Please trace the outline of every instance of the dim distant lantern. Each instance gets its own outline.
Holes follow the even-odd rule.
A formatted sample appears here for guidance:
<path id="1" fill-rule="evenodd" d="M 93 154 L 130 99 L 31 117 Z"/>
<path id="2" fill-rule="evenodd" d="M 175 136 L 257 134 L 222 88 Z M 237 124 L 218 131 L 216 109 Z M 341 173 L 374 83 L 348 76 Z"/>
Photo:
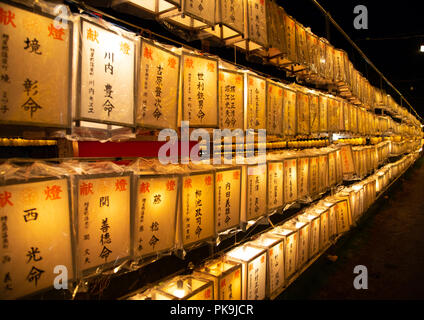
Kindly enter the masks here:
<path id="1" fill-rule="evenodd" d="M 173 300 L 214 300 L 214 286 L 213 281 L 203 278 L 195 276 L 189 275 L 187 276 L 178 276 L 166 282 L 157 288 L 158 290 L 168 295 L 172 296 Z"/>
<path id="2" fill-rule="evenodd" d="M 176 8 L 180 7 L 181 3 L 181 0 L 112 0 L 112 7 L 115 9 L 128 11 L 133 13 L 138 10 L 142 10 L 154 15 L 161 14 Z"/>
<path id="3" fill-rule="evenodd" d="M 176 220 L 178 199 L 180 184 L 180 178 L 176 175 L 163 175 L 159 174 L 151 175 L 137 175 L 135 179 L 135 204 L 133 222 L 133 234 L 132 245 L 134 252 L 134 257 L 139 258 L 162 252 L 171 250 L 175 245 Z"/>
<path id="4" fill-rule="evenodd" d="M 245 38 L 241 41 L 234 44 L 237 47 L 248 52 L 266 48 L 268 47 L 267 28 L 266 3 L 270 0 L 246 0 L 246 5 L 245 24 L 244 22 L 245 30 Z"/>
<path id="5" fill-rule="evenodd" d="M 308 51 L 306 39 L 306 31 L 304 26 L 298 22 L 296 22 L 296 42 L 297 56 L 298 60 L 297 62 L 304 66 L 306 66 L 308 62 Z"/>
<path id="6" fill-rule="evenodd" d="M 250 245 L 252 244 L 247 243 L 232 250 L 227 253 L 227 258 L 232 261 L 242 264 L 242 300 L 263 300 L 266 296 L 266 273 L 267 269 L 266 250 Z"/>
<path id="7" fill-rule="evenodd" d="M 309 95 L 309 99 L 310 119 L 310 133 L 313 134 L 317 134 L 320 132 L 319 123 L 320 119 L 319 110 L 319 97 L 317 94 L 313 93 Z"/>
<path id="8" fill-rule="evenodd" d="M 290 204 L 298 199 L 297 182 L 297 161 L 296 157 L 291 159 L 284 159 L 284 175 L 283 179 L 284 189 L 284 204 Z"/>
<path id="9" fill-rule="evenodd" d="M 352 150 L 351 146 L 347 145 L 341 147 L 341 154 L 342 166 L 343 178 L 346 179 L 350 178 L 355 172 Z"/>
<path id="10" fill-rule="evenodd" d="M 343 197 L 339 197 L 339 199 L 331 199 L 327 200 L 334 203 L 334 208 L 337 224 L 337 233 L 340 234 L 347 232 L 350 228 L 351 224 L 351 215 L 349 203 L 349 198 L 347 197 L 341 198 Z"/>
<path id="11" fill-rule="evenodd" d="M 279 7 L 280 15 L 282 15 L 282 20 L 281 24 L 283 27 L 284 36 L 285 44 L 285 48 L 286 52 L 282 55 L 278 55 L 275 57 L 271 56 L 270 61 L 272 63 L 281 66 L 291 64 L 297 62 L 296 41 L 296 22 L 291 16 L 287 15 L 283 8 Z M 270 53 L 273 53 L 272 43 L 273 39 L 270 39 Z M 293 65 L 292 68 L 296 68 Z"/>
<path id="12" fill-rule="evenodd" d="M 0 275 L 2 283 L 0 294 L 0 299 L 13 299 L 29 295 L 52 287 L 56 277 L 55 268 L 59 265 L 66 266 L 70 281 L 74 276 L 74 263 L 72 255 L 72 237 L 70 184 L 67 178 L 37 180 L 14 184 L 8 184 L 0 186 L 0 222 L 2 226 L 2 237 L 0 249 L 0 254 L 2 258 L 2 265 L 0 269 Z"/>
<path id="13" fill-rule="evenodd" d="M 214 204 L 215 206 L 214 194 L 215 188 L 214 183 L 215 181 L 213 172 L 192 172 L 189 176 L 185 176 L 182 180 L 182 202 L 181 221 L 183 222 L 182 227 L 182 240 L 184 246 L 189 246 L 198 242 L 209 240 L 215 236 L 215 227 Z"/>
<path id="14" fill-rule="evenodd" d="M 283 136 L 282 112 L 283 114 L 283 88 L 275 82 L 267 81 L 267 127 L 266 125 L 268 135 L 272 135 Z"/>
<path id="15" fill-rule="evenodd" d="M 267 233 L 260 236 L 260 237 L 249 243 L 252 245 L 257 246 L 261 248 L 266 249 L 267 261 L 267 297 L 272 298 L 276 296 L 280 292 L 283 287 L 285 283 L 285 279 L 284 246 L 284 239 L 280 237 L 276 236 L 271 233 Z"/>
<path id="16" fill-rule="evenodd" d="M 234 71 L 219 69 L 219 115 L 220 129 L 244 129 L 244 76 L 242 73 Z"/>
<path id="17" fill-rule="evenodd" d="M 135 54 L 136 40 L 107 29 L 100 25 L 81 18 L 80 58 L 78 75 L 79 79 L 78 95 L 79 99 L 76 120 L 126 126 L 134 126 L 135 118 L 135 66 Z"/>
<path id="18" fill-rule="evenodd" d="M 178 108 L 178 95 L 180 68 L 180 56 L 174 53 L 147 41 L 141 41 L 141 56 L 139 80 L 139 95 L 137 106 L 137 125 L 148 128 L 177 128 Z"/>
<path id="19" fill-rule="evenodd" d="M 65 19 L 62 19 L 65 28 L 57 28 L 55 17 L 45 14 L 36 14 L 33 8 L 17 7 L 1 2 L 0 7 L 2 15 L 1 21 L 2 45 L 1 53 L 2 81 L 0 113 L 0 123 L 20 125 L 71 128 L 70 91 L 72 56 L 73 23 Z"/>
<path id="20" fill-rule="evenodd" d="M 285 266 L 284 271 L 285 279 L 288 280 L 294 275 L 297 270 L 297 257 L 298 235 L 298 231 L 291 229 L 284 228 L 282 225 L 271 230 L 270 233 L 274 235 L 278 236 L 284 239 L 284 264 Z"/>
<path id="21" fill-rule="evenodd" d="M 282 208 L 284 204 L 283 193 L 283 176 L 284 172 L 283 167 L 283 161 L 268 161 L 267 165 L 268 167 L 268 210 L 271 212 L 278 209 Z"/>
<path id="22" fill-rule="evenodd" d="M 273 59 L 287 53 L 286 44 L 284 24 L 284 9 L 277 4 L 273 1 L 267 1 L 266 4 L 267 22 L 268 50 L 266 54 L 269 59 Z"/>
<path id="23" fill-rule="evenodd" d="M 328 130 L 328 103 L 329 98 L 323 95 L 319 95 L 319 131 L 322 133 L 326 133 Z"/>
<path id="24" fill-rule="evenodd" d="M 320 189 L 319 180 L 319 157 L 316 155 L 314 155 L 309 158 L 309 184 L 308 182 L 309 190 L 309 195 L 314 198 L 318 195 Z"/>
<path id="25" fill-rule="evenodd" d="M 75 175 L 75 187 L 74 194 L 76 213 L 77 229 L 78 259 L 79 275 L 85 276 L 94 271 L 99 267 L 108 267 L 116 265 L 130 256 L 131 179 L 131 173 L 124 174 Z"/>
<path id="26" fill-rule="evenodd" d="M 241 221 L 246 222 L 258 218 L 267 214 L 267 166 L 263 163 L 258 165 L 244 165 L 242 172 L 242 192 L 241 190 L 242 202 Z"/>
<path id="27" fill-rule="evenodd" d="M 242 294 L 242 264 L 220 258 L 215 260 L 209 261 L 203 266 L 195 271 L 193 275 L 213 281 L 214 285 L 214 296 L 215 300 L 241 300 Z"/>
<path id="28" fill-rule="evenodd" d="M 235 227 L 239 226 L 240 222 L 241 198 L 241 167 L 230 167 L 228 168 L 217 168 L 215 176 L 215 223 L 216 232 L 219 233 Z"/>
<path id="29" fill-rule="evenodd" d="M 308 197 L 309 195 L 309 157 L 305 156 L 297 158 L 297 177 L 298 185 L 297 183 L 298 198 L 300 199 L 304 199 Z"/>
<path id="30" fill-rule="evenodd" d="M 309 30 L 306 30 L 306 38 L 308 54 L 308 65 L 310 70 L 312 74 L 317 75 L 319 74 L 320 62 L 320 55 L 319 38 Z"/>
<path id="31" fill-rule="evenodd" d="M 256 130 L 261 129 L 266 129 L 266 80 L 265 78 L 249 74 L 247 76 L 247 111 L 246 115 L 247 119 L 247 129 L 252 129 Z"/>
<path id="32" fill-rule="evenodd" d="M 183 120 L 190 122 L 190 127 L 195 127 L 218 128 L 218 61 L 215 59 L 198 55 L 183 53 L 182 57 L 183 67 Z"/>
<path id="33" fill-rule="evenodd" d="M 297 94 L 297 99 L 296 97 L 297 105 L 297 134 L 300 135 L 309 135 L 310 133 L 310 119 L 309 98 L 309 94 L 305 93 L 298 89 Z"/>
<path id="34" fill-rule="evenodd" d="M 308 223 L 310 224 L 309 245 L 309 257 L 311 258 L 318 254 L 320 250 L 320 215 L 315 214 L 313 211 L 307 211 L 307 212 L 298 216 L 299 221 Z"/>
<path id="35" fill-rule="evenodd" d="M 283 134 L 288 137 L 296 135 L 296 112 L 297 114 L 296 105 L 296 92 L 288 88 L 284 88 L 283 91 Z"/>
<path id="36" fill-rule="evenodd" d="M 309 242 L 310 228 L 310 224 L 306 222 L 301 222 L 295 219 L 292 219 L 284 224 L 283 227 L 289 229 L 293 230 L 298 231 L 298 241 L 297 250 L 298 248 L 297 257 L 297 269 L 301 269 L 306 263 L 309 259 Z"/>
<path id="37" fill-rule="evenodd" d="M 330 81 L 333 81 L 334 79 L 334 53 L 335 49 L 334 48 L 331 44 L 327 43 L 326 44 L 326 51 L 325 74 L 325 78 Z"/>

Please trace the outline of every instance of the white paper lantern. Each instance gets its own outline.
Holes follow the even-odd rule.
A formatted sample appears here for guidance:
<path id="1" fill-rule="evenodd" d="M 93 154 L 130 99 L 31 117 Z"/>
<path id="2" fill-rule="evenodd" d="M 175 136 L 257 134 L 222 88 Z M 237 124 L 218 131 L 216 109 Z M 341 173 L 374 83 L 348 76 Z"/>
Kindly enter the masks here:
<path id="1" fill-rule="evenodd" d="M 137 14 L 138 11 L 144 11 L 153 15 L 156 15 L 166 13 L 166 12 L 181 7 L 181 0 L 112 0 L 112 8 L 117 9 L 115 10 L 122 11 L 128 13 Z"/>
<path id="2" fill-rule="evenodd" d="M 173 300 L 214 300 L 214 286 L 213 281 L 203 278 L 196 276 L 189 275 L 187 276 L 178 276 L 166 282 L 157 288 L 158 290 L 168 295 L 172 296 Z"/>
<path id="3" fill-rule="evenodd" d="M 301 222 L 296 219 L 292 219 L 284 224 L 283 227 L 289 229 L 293 230 L 298 231 L 298 243 L 297 250 L 298 248 L 297 257 L 297 269 L 301 269 L 308 261 L 310 257 L 309 254 L 309 244 L 310 228 L 310 224 L 306 222 Z"/>
<path id="4" fill-rule="evenodd" d="M 220 129 L 240 129 L 245 130 L 244 119 L 245 111 L 244 108 L 244 96 L 245 92 L 244 83 L 244 75 L 239 72 L 229 70 L 219 69 L 219 117 Z"/>
<path id="5" fill-rule="evenodd" d="M 268 179 L 268 201 L 267 199 L 268 206 L 268 210 L 271 212 L 279 209 L 284 206 L 284 202 L 283 195 L 284 195 L 283 188 L 283 175 L 284 177 L 283 161 L 267 161 Z"/>
<path id="6" fill-rule="evenodd" d="M 297 268 L 297 261 L 298 231 L 296 230 L 286 228 L 282 226 L 280 226 L 271 230 L 270 233 L 284 239 L 284 263 L 285 267 L 284 272 L 286 280 L 290 279 L 295 273 L 298 269 Z"/>

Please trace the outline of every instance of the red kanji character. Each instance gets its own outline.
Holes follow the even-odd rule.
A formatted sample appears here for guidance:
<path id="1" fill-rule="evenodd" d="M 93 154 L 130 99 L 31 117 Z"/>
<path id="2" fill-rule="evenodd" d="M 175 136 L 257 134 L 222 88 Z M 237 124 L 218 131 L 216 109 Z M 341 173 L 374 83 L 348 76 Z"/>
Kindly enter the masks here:
<path id="1" fill-rule="evenodd" d="M 8 205 L 13 206 L 13 203 L 9 200 L 12 196 L 13 195 L 9 192 L 5 191 L 2 193 L 0 193 L 0 207 L 2 207 L 2 208 L 6 206 L 6 204 L 10 204 Z"/>
<path id="2" fill-rule="evenodd" d="M 168 66 L 173 69 L 175 69 L 176 63 L 176 59 L 174 58 L 169 58 L 168 61 Z"/>
<path id="3" fill-rule="evenodd" d="M 184 188 L 192 188 L 192 180 L 189 178 L 185 180 L 184 184 Z"/>
<path id="4" fill-rule="evenodd" d="M 226 283 L 226 281 L 224 278 L 221 282 L 221 287 L 225 287 Z"/>
<path id="5" fill-rule="evenodd" d="M 254 82 L 253 83 L 253 78 L 249 78 L 249 85 L 252 86 L 253 86 Z"/>
<path id="6" fill-rule="evenodd" d="M 282 89 L 279 89 L 278 93 L 281 98 L 282 95 Z"/>
<path id="7" fill-rule="evenodd" d="M 185 61 L 185 64 L 187 68 L 193 68 L 193 60 L 191 58 L 187 58 Z"/>
<path id="8" fill-rule="evenodd" d="M 233 178 L 236 180 L 240 179 L 239 178 L 240 172 L 238 171 L 234 171 L 233 174 Z"/>
<path id="9" fill-rule="evenodd" d="M 213 64 L 212 62 L 207 64 L 207 68 L 209 72 L 214 72 L 215 68 L 214 62 Z"/>
<path id="10" fill-rule="evenodd" d="M 16 27 L 16 26 L 13 21 L 15 18 L 15 14 L 10 11 L 11 10 L 6 11 L 1 8 L 0 9 L 0 24 L 3 23 L 4 25 L 8 25 L 10 23 L 15 29 Z"/>
<path id="11" fill-rule="evenodd" d="M 150 49 L 147 47 L 145 47 L 144 52 L 144 57 L 147 59 L 153 60 L 152 53 L 152 49 Z"/>
<path id="12" fill-rule="evenodd" d="M 265 87 L 265 83 L 263 82 L 261 82 L 261 88 L 264 89 Z"/>
<path id="13" fill-rule="evenodd" d="M 240 84 L 242 81 L 242 77 L 241 76 L 237 76 L 236 79 L 236 84 Z"/>
<path id="14" fill-rule="evenodd" d="M 272 86 L 269 86 L 269 93 L 272 93 Z"/>
<path id="15" fill-rule="evenodd" d="M 207 176 L 206 178 L 205 176 L 205 184 L 209 186 L 210 185 L 211 185 L 212 180 L 211 176 Z"/>
<path id="16" fill-rule="evenodd" d="M 207 289 L 205 293 L 205 298 L 208 299 L 211 297 L 211 293 L 210 289 Z"/>
<path id="17" fill-rule="evenodd" d="M 219 182 L 223 181 L 223 174 L 222 173 L 218 173 L 217 176 L 217 182 Z"/>
<path id="18" fill-rule="evenodd" d="M 225 79 L 224 74 L 223 73 L 219 73 L 219 79 L 220 81 L 224 81 Z"/>
<path id="19" fill-rule="evenodd" d="M 240 275 L 240 270 L 237 270 L 235 273 L 235 278 L 238 278 Z"/>
<path id="20" fill-rule="evenodd" d="M 140 184 L 140 193 L 144 193 L 149 192 L 151 191 L 149 190 L 150 184 L 148 182 L 144 183 L 144 182 Z"/>
<path id="21" fill-rule="evenodd" d="M 53 37 L 53 39 L 58 40 L 64 41 L 64 39 L 62 38 L 65 34 L 64 28 L 56 29 L 52 23 L 51 23 L 48 28 L 49 32 L 49 37 Z"/>
<path id="22" fill-rule="evenodd" d="M 82 184 L 80 186 L 80 195 L 88 195 L 89 193 L 93 194 L 93 189 L 92 191 L 93 185 L 92 183 L 88 183 L 82 182 Z"/>
<path id="23" fill-rule="evenodd" d="M 51 187 L 47 186 L 45 191 L 44 191 L 46 195 L 46 200 L 50 199 L 51 200 L 61 199 L 60 194 L 62 191 L 60 186 L 54 185 L 50 188 Z"/>
<path id="24" fill-rule="evenodd" d="M 175 188 L 175 180 L 169 180 L 167 183 L 167 191 L 173 191 Z"/>
<path id="25" fill-rule="evenodd" d="M 271 164 L 269 164 L 269 169 L 272 170 L 273 169 L 273 165 Z"/>
<path id="26" fill-rule="evenodd" d="M 125 179 L 118 179 L 116 182 L 115 187 L 116 185 L 116 190 L 114 191 L 126 191 L 127 189 L 126 190 L 126 185 L 128 184 Z"/>
<path id="27" fill-rule="evenodd" d="M 265 256 L 262 256 L 261 259 L 261 263 L 264 263 L 265 261 Z"/>
<path id="28" fill-rule="evenodd" d="M 264 5 L 264 1 L 266 0 L 260 0 L 260 4 L 263 5 Z"/>

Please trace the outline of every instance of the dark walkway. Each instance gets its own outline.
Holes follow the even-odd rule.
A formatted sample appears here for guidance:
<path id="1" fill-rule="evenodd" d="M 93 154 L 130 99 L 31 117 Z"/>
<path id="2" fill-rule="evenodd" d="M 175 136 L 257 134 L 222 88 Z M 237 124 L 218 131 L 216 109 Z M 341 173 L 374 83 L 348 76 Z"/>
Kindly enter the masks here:
<path id="1" fill-rule="evenodd" d="M 370 209 L 361 225 L 352 231 L 337 244 L 335 248 L 330 248 L 329 253 L 339 257 L 335 262 L 331 262 L 324 255 L 307 271 L 299 278 L 281 295 L 278 299 L 424 299 L 424 158 L 420 158 L 411 169 L 390 188 L 389 192 L 382 196 Z M 356 265 L 365 265 L 368 269 L 368 290 L 355 290 L 353 286 L 354 277 L 353 270 Z"/>

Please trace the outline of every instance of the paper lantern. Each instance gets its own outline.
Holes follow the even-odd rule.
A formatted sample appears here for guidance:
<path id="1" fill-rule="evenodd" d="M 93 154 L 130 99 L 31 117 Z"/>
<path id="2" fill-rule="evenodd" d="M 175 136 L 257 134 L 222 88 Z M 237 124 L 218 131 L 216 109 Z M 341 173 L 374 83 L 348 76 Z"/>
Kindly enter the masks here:
<path id="1" fill-rule="evenodd" d="M 215 201 L 213 196 L 215 188 L 214 185 L 214 176 L 213 172 L 203 171 L 199 172 L 193 172 L 188 176 L 183 177 L 182 182 L 182 208 L 181 212 L 182 230 L 182 242 L 185 247 L 190 246 L 196 243 L 212 239 L 215 235 L 215 222 L 214 207 Z"/>
<path id="2" fill-rule="evenodd" d="M 328 100 L 327 96 L 321 95 L 319 95 L 319 130 L 322 134 L 327 132 L 329 127 L 328 126 Z"/>
<path id="3" fill-rule="evenodd" d="M 246 222 L 258 218 L 267 214 L 267 166 L 263 163 L 258 165 L 244 165 L 242 169 L 242 188 L 241 195 L 242 199 L 241 206 L 241 221 Z"/>
<path id="4" fill-rule="evenodd" d="M 124 126 L 134 126 L 135 118 L 135 98 L 134 89 L 136 76 L 135 71 L 135 56 L 136 42 L 135 37 L 121 35 L 111 29 L 107 29 L 99 24 L 90 21 L 81 17 L 81 30 L 78 81 L 78 100 L 76 120 Z"/>
<path id="5" fill-rule="evenodd" d="M 335 207 L 335 203 L 326 201 L 327 199 L 323 200 L 323 205 L 327 208 L 328 216 L 328 230 L 329 238 L 330 240 L 337 236 L 338 234 L 337 223 L 337 219 Z"/>
<path id="6" fill-rule="evenodd" d="M 319 216 L 320 218 L 320 237 L 319 244 L 320 250 L 324 249 L 326 247 L 330 240 L 329 219 L 329 211 L 327 207 L 323 206 L 317 206 L 313 208 L 313 212 Z"/>
<path id="7" fill-rule="evenodd" d="M 343 175 L 343 179 L 347 179 L 351 177 L 355 172 L 355 169 L 353 159 L 352 150 L 351 146 L 347 145 L 341 147 L 340 152 L 341 150 L 342 169 Z"/>
<path id="8" fill-rule="evenodd" d="M 217 233 L 219 233 L 235 227 L 239 226 L 240 222 L 241 198 L 241 167 L 218 167 L 215 176 L 215 220 L 216 226 L 215 226 Z"/>
<path id="9" fill-rule="evenodd" d="M 266 256 L 266 250 L 251 245 L 248 243 L 235 248 L 226 254 L 228 260 L 242 264 L 242 300 L 263 300 L 266 296 L 266 273 L 267 269 Z"/>
<path id="10" fill-rule="evenodd" d="M 141 55 L 139 85 L 139 94 L 137 108 L 137 125 L 147 128 L 154 128 L 156 129 L 169 128 L 177 129 L 178 125 L 178 97 L 180 62 L 180 56 L 164 48 L 158 46 L 153 43 L 143 40 L 141 43 Z"/>
<path id="11" fill-rule="evenodd" d="M 308 223 L 310 225 L 309 238 L 309 257 L 311 258 L 318 254 L 320 250 L 320 215 L 315 214 L 313 211 L 308 211 L 298 216 L 299 221 Z"/>
<path id="12" fill-rule="evenodd" d="M 309 157 L 305 156 L 301 157 L 297 157 L 297 186 L 298 198 L 300 199 L 304 199 L 310 196 L 309 191 Z"/>
<path id="13" fill-rule="evenodd" d="M 338 101 L 334 98 L 332 97 L 328 99 L 328 131 L 331 132 L 337 132 L 337 103 Z"/>
<path id="14" fill-rule="evenodd" d="M 310 125 L 310 133 L 313 134 L 317 134 L 320 132 L 319 123 L 320 119 L 319 110 L 319 98 L 318 94 L 312 93 L 309 95 Z"/>
<path id="15" fill-rule="evenodd" d="M 182 57 L 183 67 L 183 95 L 182 99 L 183 103 L 183 119 L 190 122 L 190 127 L 195 127 L 218 128 L 218 122 L 218 62 L 216 59 L 187 53 L 183 53 Z"/>
<path id="16" fill-rule="evenodd" d="M 265 78 L 248 74 L 247 77 L 247 110 L 246 114 L 247 118 L 247 129 L 266 129 L 266 82 Z"/>
<path id="17" fill-rule="evenodd" d="M 307 53 L 308 59 L 308 65 L 311 72 L 316 75 L 319 74 L 320 62 L 320 57 L 319 38 L 309 30 L 307 28 L 306 33 L 306 38 L 308 54 Z"/>
<path id="18" fill-rule="evenodd" d="M 290 159 L 284 159 L 284 175 L 283 179 L 284 189 L 284 204 L 290 204 L 298 199 L 297 188 L 297 158 L 292 158 Z"/>
<path id="19" fill-rule="evenodd" d="M 219 113 L 220 129 L 244 129 L 244 79 L 242 73 L 233 71 L 220 69 L 219 72 Z"/>
<path id="20" fill-rule="evenodd" d="M 290 279 L 294 275 L 297 270 L 297 257 L 298 235 L 298 231 L 291 229 L 284 228 L 282 225 L 271 230 L 270 233 L 277 236 L 281 237 L 284 241 L 284 263 L 285 269 L 284 267 L 285 280 Z"/>
<path id="21" fill-rule="evenodd" d="M 283 161 L 268 161 L 267 165 L 268 173 L 268 199 L 267 204 L 268 202 L 268 208 L 269 212 L 282 208 L 284 204 L 283 193 L 284 195 L 283 188 L 283 177 L 284 173 L 283 166 Z"/>
<path id="22" fill-rule="evenodd" d="M 343 101 L 343 120 L 344 122 L 343 127 L 344 131 L 349 132 L 351 131 L 350 120 L 350 114 L 349 103 L 345 101 Z"/>
<path id="23" fill-rule="evenodd" d="M 327 154 L 320 154 L 318 160 L 318 188 L 319 192 L 324 192 L 327 190 L 328 186 L 328 158 Z"/>
<path id="24" fill-rule="evenodd" d="M 175 300 L 175 297 L 160 291 L 155 288 L 151 288 L 144 291 L 145 292 L 137 293 L 133 294 L 126 299 L 127 300 Z"/>
<path id="25" fill-rule="evenodd" d="M 172 297 L 172 300 L 214 300 L 214 286 L 213 281 L 203 278 L 190 275 L 186 276 L 179 276 L 175 277 L 168 281 L 158 287 L 158 290 Z"/>
<path id="26" fill-rule="evenodd" d="M 338 182 L 337 169 L 336 165 L 337 159 L 337 152 L 335 151 L 330 151 L 328 154 L 328 179 L 329 185 L 330 187 L 336 185 Z"/>
<path id="27" fill-rule="evenodd" d="M 132 244 L 135 258 L 145 257 L 151 255 L 169 251 L 174 248 L 175 244 L 176 221 L 178 206 L 178 197 L 181 182 L 179 176 L 175 175 L 149 174 L 143 174 L 135 176 L 135 182 L 134 186 L 135 192 L 135 205 L 133 227 L 134 226 Z"/>
<path id="28" fill-rule="evenodd" d="M 286 44 L 284 22 L 284 9 L 278 5 L 273 1 L 266 1 L 267 9 L 266 7 L 267 19 L 267 28 L 268 46 L 268 50 L 266 54 L 269 59 L 275 59 L 283 54 L 287 53 Z"/>
<path id="29" fill-rule="evenodd" d="M 98 267 L 107 268 L 115 266 L 129 257 L 131 243 L 130 239 L 131 205 L 131 173 L 120 174 L 109 173 L 107 174 L 98 174 L 76 175 L 75 180 L 74 197 L 76 214 L 77 236 L 78 251 L 77 252 L 79 274 L 83 276 L 87 275 L 95 271 Z"/>
<path id="30" fill-rule="evenodd" d="M 350 105 L 350 114 L 351 128 L 351 132 L 353 133 L 357 133 L 358 131 L 357 111 L 357 110 L 356 106 L 352 105 Z"/>
<path id="31" fill-rule="evenodd" d="M 283 287 L 285 283 L 285 279 L 284 246 L 284 239 L 280 237 L 271 234 L 271 233 L 267 233 L 260 236 L 260 237 L 250 242 L 250 244 L 266 250 L 267 262 L 267 276 L 266 285 L 267 297 L 271 298 L 275 296 L 280 292 Z"/>
<path id="32" fill-rule="evenodd" d="M 127 13 L 133 14 L 133 15 L 140 11 L 146 12 L 153 15 L 157 15 L 165 13 L 168 11 L 181 7 L 181 0 L 113 0 L 111 5 L 113 9 Z"/>
<path id="33" fill-rule="evenodd" d="M 296 92 L 288 88 L 284 88 L 283 91 L 283 134 L 287 137 L 296 135 Z"/>
<path id="34" fill-rule="evenodd" d="M 326 80 L 331 81 L 335 80 L 334 79 L 334 60 L 335 50 L 333 46 L 331 45 L 332 44 L 326 43 L 326 49 L 325 68 L 325 76 Z"/>
<path id="35" fill-rule="evenodd" d="M 209 261 L 203 266 L 195 271 L 193 275 L 213 281 L 214 285 L 214 296 L 215 300 L 241 300 L 242 288 L 242 277 L 241 272 L 242 266 L 238 263 L 223 259 L 218 259 Z"/>
<path id="36" fill-rule="evenodd" d="M 283 136 L 283 125 L 282 121 L 283 115 L 282 117 L 283 109 L 283 88 L 276 83 L 271 81 L 267 81 L 267 134 L 272 135 Z"/>
<path id="37" fill-rule="evenodd" d="M 309 195 L 314 198 L 318 195 L 320 187 L 319 184 L 319 157 L 314 155 L 309 157 L 309 184 L 308 182 L 309 190 Z"/>
<path id="38" fill-rule="evenodd" d="M 335 49 L 334 52 L 334 77 L 335 81 L 340 83 L 340 82 L 344 84 L 347 83 L 347 79 L 346 70 L 345 64 L 348 58 L 347 57 L 347 53 L 344 51 L 340 49 Z"/>
<path id="39" fill-rule="evenodd" d="M 351 215 L 349 203 L 348 200 L 350 199 L 347 197 L 339 197 L 339 199 L 332 199 L 326 200 L 334 203 L 334 208 L 337 224 L 337 233 L 340 234 L 347 232 L 350 228 L 351 222 Z"/>
<path id="40" fill-rule="evenodd" d="M 321 78 L 325 79 L 326 77 L 326 57 L 327 59 L 326 50 L 326 46 L 327 40 L 323 38 L 319 38 L 318 41 L 318 52 L 319 62 L 318 73 Z"/>
<path id="41" fill-rule="evenodd" d="M 297 134 L 300 135 L 309 135 L 310 133 L 310 123 L 309 100 L 309 94 L 305 93 L 300 90 L 298 90 L 296 99 L 297 103 Z"/>
<path id="42" fill-rule="evenodd" d="M 305 222 L 301 222 L 295 219 L 292 219 L 284 224 L 283 227 L 289 229 L 293 230 L 298 231 L 298 241 L 297 250 L 298 248 L 297 257 L 297 268 L 300 269 L 304 266 L 309 259 L 309 244 L 310 224 Z"/>
<path id="43" fill-rule="evenodd" d="M 304 26 L 300 23 L 296 21 L 296 40 L 297 58 L 297 62 L 304 66 L 306 66 L 308 62 L 309 57 L 308 56 L 308 49 L 306 39 L 306 31 Z"/>
<path id="44" fill-rule="evenodd" d="M 69 280 L 74 279 L 74 263 L 72 253 L 72 236 L 70 184 L 68 179 L 63 177 L 44 179 L 36 179 L 18 183 L 10 183 L 0 186 L 0 220 L 2 228 L 2 244 L 0 248 L 0 254 L 2 258 L 2 265 L 0 271 L 2 282 L 0 293 L 0 299 L 14 299 L 52 288 L 54 280 L 57 276 L 55 267 L 61 265 L 66 267 Z"/>
<path id="45" fill-rule="evenodd" d="M 4 124 L 66 128 L 71 128 L 70 92 L 72 59 L 73 22 L 62 18 L 64 28 L 56 29 L 55 17 L 45 13 L 34 13 L 35 9 L 22 6 L 16 6 L 3 3 L 0 4 L 2 27 L 2 47 L 1 51 L 2 57 L 2 83 L 0 113 L 0 123 Z"/>

